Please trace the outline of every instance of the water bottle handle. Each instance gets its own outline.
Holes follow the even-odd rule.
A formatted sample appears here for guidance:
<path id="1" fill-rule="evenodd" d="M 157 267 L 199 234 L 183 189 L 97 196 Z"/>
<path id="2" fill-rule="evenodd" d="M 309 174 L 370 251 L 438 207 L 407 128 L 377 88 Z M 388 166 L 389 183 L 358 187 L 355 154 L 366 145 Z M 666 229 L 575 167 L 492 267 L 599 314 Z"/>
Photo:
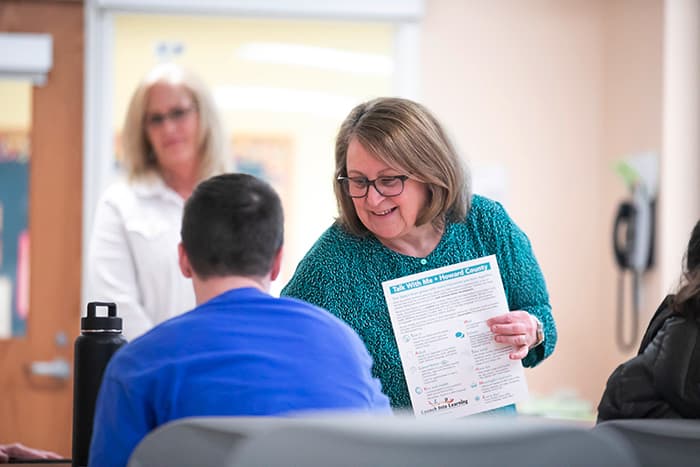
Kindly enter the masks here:
<path id="1" fill-rule="evenodd" d="M 96 317 L 96 308 L 99 306 L 106 306 L 108 310 L 108 317 L 117 317 L 117 308 L 115 303 L 111 302 L 89 302 L 87 306 L 87 317 L 92 318 Z"/>

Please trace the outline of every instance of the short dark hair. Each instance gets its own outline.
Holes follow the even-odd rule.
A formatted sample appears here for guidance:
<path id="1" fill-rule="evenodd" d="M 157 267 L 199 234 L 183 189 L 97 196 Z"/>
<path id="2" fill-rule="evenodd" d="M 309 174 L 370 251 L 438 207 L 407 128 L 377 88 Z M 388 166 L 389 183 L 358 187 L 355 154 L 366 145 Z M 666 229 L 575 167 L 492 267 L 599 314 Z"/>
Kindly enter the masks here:
<path id="1" fill-rule="evenodd" d="M 204 279 L 214 276 L 238 275 L 263 277 L 270 272 L 275 256 L 283 242 L 283 211 L 279 197 L 269 184 L 251 175 L 239 173 L 230 173 L 212 177 L 199 184 L 185 205 L 181 231 L 182 243 L 192 268 L 197 275 Z"/>

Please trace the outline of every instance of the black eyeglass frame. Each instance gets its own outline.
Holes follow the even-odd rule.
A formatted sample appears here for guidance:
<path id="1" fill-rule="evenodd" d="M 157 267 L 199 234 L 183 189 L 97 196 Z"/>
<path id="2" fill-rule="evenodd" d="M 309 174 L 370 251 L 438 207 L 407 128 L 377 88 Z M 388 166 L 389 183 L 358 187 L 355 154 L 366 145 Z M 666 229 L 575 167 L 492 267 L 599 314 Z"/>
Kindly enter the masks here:
<path id="1" fill-rule="evenodd" d="M 410 177 L 406 175 L 398 175 L 394 176 L 381 176 L 371 180 L 367 179 L 364 177 L 356 177 L 338 176 L 337 180 L 341 185 L 347 195 L 351 198 L 364 198 L 368 196 L 370 186 L 373 186 L 376 191 L 383 197 L 395 197 L 401 195 L 405 188 L 405 181 L 409 179 Z M 401 188 L 398 193 L 387 195 L 380 190 L 376 184 L 377 180 L 386 179 L 399 180 L 401 183 Z M 363 195 L 353 196 L 350 192 L 349 182 L 357 182 L 360 180 L 364 180 L 365 190 Z"/>

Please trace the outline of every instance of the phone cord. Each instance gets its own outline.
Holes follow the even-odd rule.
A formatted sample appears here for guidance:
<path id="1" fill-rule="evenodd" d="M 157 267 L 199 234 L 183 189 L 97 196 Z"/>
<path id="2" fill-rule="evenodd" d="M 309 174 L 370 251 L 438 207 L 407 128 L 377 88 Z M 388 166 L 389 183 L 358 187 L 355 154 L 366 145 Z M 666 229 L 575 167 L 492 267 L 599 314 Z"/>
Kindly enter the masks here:
<path id="1" fill-rule="evenodd" d="M 635 348 L 638 332 L 640 296 L 639 295 L 639 286 L 640 280 L 639 273 L 633 271 L 632 286 L 633 290 L 632 299 L 631 321 L 630 332 L 630 336 L 629 340 L 625 340 L 624 333 L 624 271 L 621 270 L 618 281 L 618 298 L 617 309 L 616 332 L 616 337 L 618 348 L 622 351 L 627 352 Z"/>

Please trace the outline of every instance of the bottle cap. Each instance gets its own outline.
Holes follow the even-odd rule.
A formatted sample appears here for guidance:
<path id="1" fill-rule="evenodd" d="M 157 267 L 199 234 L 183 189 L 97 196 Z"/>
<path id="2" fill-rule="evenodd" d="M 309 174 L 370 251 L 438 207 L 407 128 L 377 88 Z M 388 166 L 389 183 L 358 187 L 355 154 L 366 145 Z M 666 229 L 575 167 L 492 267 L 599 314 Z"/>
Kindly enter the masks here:
<path id="1" fill-rule="evenodd" d="M 122 329 L 122 318 L 117 317 L 117 308 L 115 303 L 109 302 L 89 302 L 87 305 L 87 316 L 81 319 L 81 331 L 91 333 L 105 332 L 110 333 L 121 333 Z M 97 316 L 96 309 L 99 305 L 107 307 L 107 316 Z"/>

